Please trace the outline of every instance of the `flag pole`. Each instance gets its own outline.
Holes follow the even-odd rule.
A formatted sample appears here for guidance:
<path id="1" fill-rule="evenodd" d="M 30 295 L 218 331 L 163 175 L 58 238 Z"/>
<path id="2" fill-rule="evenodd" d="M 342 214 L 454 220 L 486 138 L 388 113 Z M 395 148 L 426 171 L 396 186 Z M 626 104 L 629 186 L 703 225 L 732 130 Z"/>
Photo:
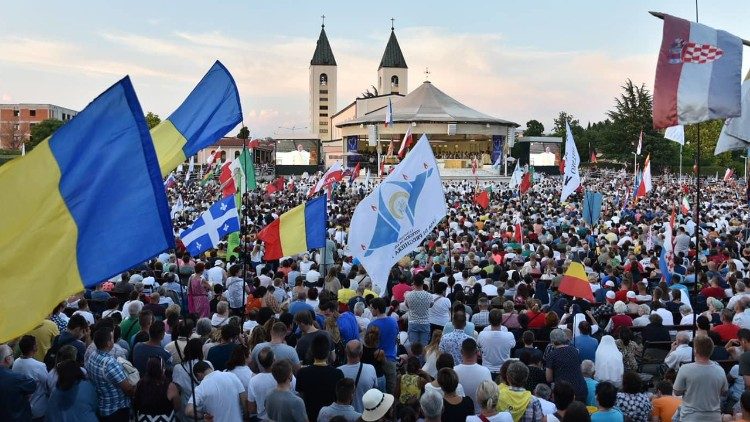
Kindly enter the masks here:
<path id="1" fill-rule="evenodd" d="M 695 157 L 696 175 L 696 184 L 695 235 L 695 243 L 696 251 L 694 259 L 694 267 L 695 265 L 693 292 L 695 303 L 697 303 L 698 287 L 699 273 L 701 268 L 700 265 L 700 206 L 700 155 L 701 150 L 700 127 L 700 123 L 697 123 L 697 137 Z M 693 327 L 692 338 L 695 339 L 696 333 L 697 314 L 695 309 L 693 309 Z M 695 0 L 696 23 L 698 21 L 698 0 Z M 692 361 L 695 361 L 695 347 L 691 348 Z"/>
<path id="2" fill-rule="evenodd" d="M 247 239 L 247 223 L 242 210 L 244 202 L 244 194 L 247 190 L 247 169 L 244 163 L 240 163 L 242 168 L 241 172 L 240 201 L 238 212 L 238 216 L 240 216 L 240 245 L 244 250 L 242 264 L 242 292 L 241 323 L 244 327 L 245 317 L 246 319 L 245 310 L 246 292 L 247 272 L 249 257 Z M 247 144 L 247 139 L 243 139 L 243 154 L 246 160 L 248 158 L 246 152 L 248 151 Z M 250 159 L 254 160 L 254 153 Z"/>

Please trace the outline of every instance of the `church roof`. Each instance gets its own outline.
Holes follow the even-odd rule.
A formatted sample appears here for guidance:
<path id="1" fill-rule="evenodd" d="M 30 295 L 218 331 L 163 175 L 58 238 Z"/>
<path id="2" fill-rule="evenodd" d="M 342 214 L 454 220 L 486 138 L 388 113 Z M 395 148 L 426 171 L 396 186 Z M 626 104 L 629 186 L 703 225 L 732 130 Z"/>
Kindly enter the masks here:
<path id="1" fill-rule="evenodd" d="M 323 26 L 320 33 L 315 51 L 311 60 L 310 65 L 329 65 L 336 66 L 336 62 L 331 48 L 329 43 Z"/>
<path id="2" fill-rule="evenodd" d="M 496 118 L 477 111 L 459 102 L 434 86 L 431 82 L 426 81 L 419 87 L 398 101 L 392 104 L 394 122 L 456 123 L 480 123 L 499 124 L 519 127 L 517 123 Z M 357 119 L 348 121 L 338 126 L 343 126 L 363 124 L 376 124 L 385 122 L 386 106 L 371 112 Z"/>
<path id="3" fill-rule="evenodd" d="M 392 30 L 378 69 L 385 67 L 388 68 L 408 68 L 397 40 L 394 31 Z"/>

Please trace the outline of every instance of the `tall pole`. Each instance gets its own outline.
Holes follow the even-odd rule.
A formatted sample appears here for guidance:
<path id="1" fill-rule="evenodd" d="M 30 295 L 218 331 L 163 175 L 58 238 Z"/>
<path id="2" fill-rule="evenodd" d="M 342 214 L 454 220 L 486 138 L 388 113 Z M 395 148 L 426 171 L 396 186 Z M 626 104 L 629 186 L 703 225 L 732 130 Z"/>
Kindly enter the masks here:
<path id="1" fill-rule="evenodd" d="M 683 149 L 683 145 L 680 145 L 680 152 L 679 171 L 678 184 L 682 183 L 681 182 L 682 167 Z"/>
<path id="2" fill-rule="evenodd" d="M 700 264 L 700 211 L 701 207 L 700 202 L 700 154 L 701 150 L 700 141 L 700 123 L 697 123 L 697 129 L 696 148 L 695 157 L 696 179 L 696 184 L 695 235 L 696 252 L 694 258 L 695 276 L 693 288 L 694 301 L 690 303 L 697 303 L 698 287 L 699 276 L 701 267 Z M 693 329 L 692 338 L 695 339 L 696 332 L 697 312 L 693 308 Z M 696 24 L 698 21 L 698 0 L 695 0 Z M 695 355 L 694 348 L 691 348 L 692 360 L 695 361 Z"/>

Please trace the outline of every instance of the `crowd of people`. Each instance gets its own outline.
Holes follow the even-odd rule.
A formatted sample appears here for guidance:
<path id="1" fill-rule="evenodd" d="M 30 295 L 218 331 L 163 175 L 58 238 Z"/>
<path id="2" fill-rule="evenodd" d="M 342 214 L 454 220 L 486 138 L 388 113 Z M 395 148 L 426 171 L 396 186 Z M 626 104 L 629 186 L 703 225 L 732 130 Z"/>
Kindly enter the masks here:
<path id="1" fill-rule="evenodd" d="M 373 282 L 347 246 L 352 211 L 377 182 L 337 183 L 328 202 L 328 247 L 275 261 L 264 260 L 264 246 L 254 235 L 285 211 L 303 202 L 314 179 L 288 179 L 288 190 L 269 194 L 262 188 L 244 195 L 242 245 L 230 252 L 225 243 L 199 257 L 191 257 L 178 239 L 178 248 L 62 302 L 30 333 L 0 346 L 0 420 L 95 421 L 231 421 L 254 420 L 291 421 L 671 421 L 750 420 L 750 369 L 749 210 L 740 187 L 731 182 L 704 183 L 700 220 L 680 212 L 679 204 L 693 187 L 668 176 L 654 178 L 654 192 L 634 202 L 628 193 L 633 189 L 620 172 L 600 171 L 596 177 L 583 175 L 583 188 L 604 193 L 601 217 L 592 225 L 582 221 L 582 192 L 559 204 L 560 178 L 541 178 L 524 196 L 508 188 L 506 182 L 444 181 L 449 213 L 422 245 L 394 265 L 385 286 Z M 185 209 L 173 215 L 176 237 L 221 195 L 218 186 L 176 183 L 168 192 L 171 203 L 181 196 Z M 572 261 L 583 263 L 595 301 L 570 297 L 557 290 Z M 489 209 L 473 203 L 479 189 L 491 190 Z M 672 243 L 667 276 L 659 266 L 662 249 Z"/>

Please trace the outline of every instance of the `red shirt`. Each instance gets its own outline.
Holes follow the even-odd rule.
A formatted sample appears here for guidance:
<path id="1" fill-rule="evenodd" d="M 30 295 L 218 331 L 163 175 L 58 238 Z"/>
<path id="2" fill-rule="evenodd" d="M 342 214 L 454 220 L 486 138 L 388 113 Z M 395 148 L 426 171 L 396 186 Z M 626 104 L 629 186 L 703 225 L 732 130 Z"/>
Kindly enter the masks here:
<path id="1" fill-rule="evenodd" d="M 622 289 L 615 292 L 615 301 L 621 301 L 625 303 L 629 303 L 628 302 L 627 296 L 628 290 L 622 290 Z"/>
<path id="2" fill-rule="evenodd" d="M 732 323 L 723 323 L 716 326 L 710 331 L 716 332 L 720 336 L 722 341 L 727 341 L 732 339 L 736 339 L 739 331 L 740 327 Z"/>
<path id="3" fill-rule="evenodd" d="M 704 297 L 713 297 L 717 299 L 721 299 L 725 298 L 725 290 L 720 287 L 705 287 L 707 288 L 703 288 L 700 292 Z"/>
<path id="4" fill-rule="evenodd" d="M 615 315 L 611 317 L 612 325 L 612 333 L 617 334 L 620 328 L 624 326 L 631 327 L 633 324 L 631 317 L 627 315 Z"/>
<path id="5" fill-rule="evenodd" d="M 529 319 L 528 328 L 533 329 L 543 328 L 545 326 L 546 318 L 546 313 L 536 313 L 532 311 L 527 311 L 526 315 L 527 315 Z"/>
<path id="6" fill-rule="evenodd" d="M 404 302 L 405 297 L 405 293 L 413 290 L 413 287 L 405 283 L 400 283 L 392 288 L 393 298 L 400 303 Z"/>

